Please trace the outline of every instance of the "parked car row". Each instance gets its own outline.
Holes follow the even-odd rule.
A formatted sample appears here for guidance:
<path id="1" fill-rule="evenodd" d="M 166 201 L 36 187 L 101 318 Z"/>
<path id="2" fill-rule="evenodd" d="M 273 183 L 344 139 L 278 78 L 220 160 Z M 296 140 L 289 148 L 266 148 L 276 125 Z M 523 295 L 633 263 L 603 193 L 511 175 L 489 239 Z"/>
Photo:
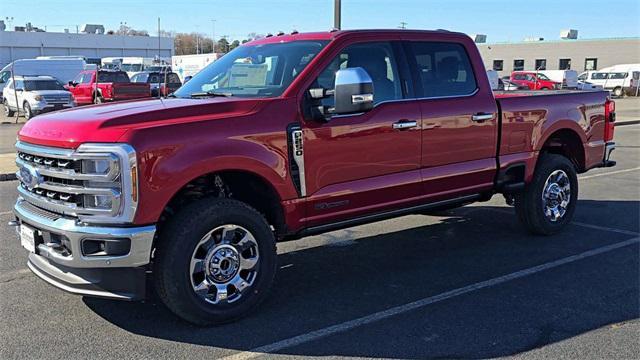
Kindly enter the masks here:
<path id="1" fill-rule="evenodd" d="M 136 73 L 132 81 L 125 70 L 100 69 L 94 64 L 87 64 L 85 60 L 80 58 L 48 58 L 17 60 L 0 70 L 0 94 L 6 116 L 21 114 L 28 119 L 40 113 L 62 109 L 80 105 L 113 101 L 138 99 L 159 96 L 167 96 L 182 86 L 179 76 L 171 71 L 169 66 L 148 66 L 152 71 Z"/>

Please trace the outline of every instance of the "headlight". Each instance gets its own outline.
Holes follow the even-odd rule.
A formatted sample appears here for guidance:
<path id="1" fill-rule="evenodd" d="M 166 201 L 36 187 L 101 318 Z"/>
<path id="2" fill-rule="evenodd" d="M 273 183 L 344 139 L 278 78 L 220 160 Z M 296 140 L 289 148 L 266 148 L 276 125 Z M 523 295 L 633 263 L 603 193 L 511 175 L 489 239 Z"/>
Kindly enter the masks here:
<path id="1" fill-rule="evenodd" d="M 83 144 L 75 152 L 81 161 L 80 177 L 85 177 L 84 186 L 87 190 L 83 197 L 83 207 L 89 210 L 96 210 L 96 213 L 78 216 L 81 221 L 88 223 L 128 223 L 132 222 L 136 212 L 138 199 L 137 176 L 137 164 L 135 151 L 131 146 L 124 144 Z"/>
<path id="2" fill-rule="evenodd" d="M 35 95 L 34 97 L 35 101 L 41 101 L 43 99 L 41 95 Z"/>

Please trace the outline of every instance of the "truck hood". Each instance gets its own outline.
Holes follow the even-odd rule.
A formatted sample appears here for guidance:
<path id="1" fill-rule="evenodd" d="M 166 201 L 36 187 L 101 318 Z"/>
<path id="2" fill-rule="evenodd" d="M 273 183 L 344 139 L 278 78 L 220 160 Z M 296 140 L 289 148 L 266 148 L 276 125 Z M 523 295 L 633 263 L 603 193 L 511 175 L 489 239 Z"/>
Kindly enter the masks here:
<path id="1" fill-rule="evenodd" d="M 29 120 L 18 133 L 18 140 L 38 145 L 71 148 L 77 148 L 81 143 L 94 142 L 116 142 L 130 129 L 141 127 L 159 126 L 173 123 L 222 119 L 228 117 L 239 116 L 250 112 L 265 99 L 247 99 L 228 97 L 218 97 L 202 99 L 177 99 L 179 98 L 124 101 L 110 104 L 92 105 L 40 115 Z"/>

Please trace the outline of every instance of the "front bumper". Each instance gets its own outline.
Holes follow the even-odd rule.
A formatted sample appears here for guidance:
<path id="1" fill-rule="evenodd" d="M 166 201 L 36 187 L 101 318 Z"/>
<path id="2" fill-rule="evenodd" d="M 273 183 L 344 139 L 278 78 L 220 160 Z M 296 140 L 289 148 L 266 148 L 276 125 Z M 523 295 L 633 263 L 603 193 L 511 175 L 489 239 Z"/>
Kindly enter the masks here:
<path id="1" fill-rule="evenodd" d="M 75 106 L 71 103 L 65 103 L 51 104 L 44 102 L 37 102 L 39 103 L 30 104 L 32 110 L 34 111 L 41 112 L 45 112 L 57 110 L 68 109 L 69 109 Z"/>
<path id="2" fill-rule="evenodd" d="M 28 266 L 36 275 L 54 286 L 76 294 L 128 300 L 138 300 L 145 297 L 145 265 L 149 264 L 152 245 L 156 230 L 155 226 L 131 227 L 112 227 L 94 226 L 79 224 L 76 219 L 61 216 L 38 208 L 19 198 L 14 207 L 14 213 L 19 224 L 25 224 L 37 231 L 35 253 L 30 253 Z M 128 254 L 118 256 L 102 255 L 87 256 L 83 254 L 82 244 L 84 239 L 97 240 L 114 240 L 129 239 L 130 247 Z M 52 238 L 62 239 L 66 249 L 62 252 L 59 246 L 52 246 Z"/>

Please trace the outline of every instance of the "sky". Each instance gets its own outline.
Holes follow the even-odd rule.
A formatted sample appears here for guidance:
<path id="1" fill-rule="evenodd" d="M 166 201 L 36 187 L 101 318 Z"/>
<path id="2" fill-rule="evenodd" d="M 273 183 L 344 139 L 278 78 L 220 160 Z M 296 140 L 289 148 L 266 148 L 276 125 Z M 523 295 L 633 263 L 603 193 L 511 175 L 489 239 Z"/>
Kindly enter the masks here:
<path id="1" fill-rule="evenodd" d="M 342 29 L 378 28 L 398 28 L 403 21 L 409 29 L 444 29 L 472 34 L 487 34 L 489 42 L 515 42 L 527 37 L 542 37 L 548 40 L 558 39 L 561 28 L 579 29 L 579 38 L 640 37 L 640 0 L 563 0 L 538 0 L 534 1 L 510 0 L 342 0 Z M 106 1 L 38 0 L 0 0 L 0 20 L 13 16 L 11 27 L 29 22 L 48 31 L 61 32 L 68 27 L 72 32 L 82 23 L 103 24 L 107 29 L 117 29 L 122 21 L 137 30 L 147 30 L 152 35 L 157 34 L 157 18 L 161 17 L 161 28 L 168 31 L 201 33 L 211 37 L 214 32 L 216 38 L 226 35 L 231 39 L 242 39 L 252 32 L 262 34 L 296 30 L 301 32 L 327 30 L 333 27 L 333 0 L 110 0 Z"/>

